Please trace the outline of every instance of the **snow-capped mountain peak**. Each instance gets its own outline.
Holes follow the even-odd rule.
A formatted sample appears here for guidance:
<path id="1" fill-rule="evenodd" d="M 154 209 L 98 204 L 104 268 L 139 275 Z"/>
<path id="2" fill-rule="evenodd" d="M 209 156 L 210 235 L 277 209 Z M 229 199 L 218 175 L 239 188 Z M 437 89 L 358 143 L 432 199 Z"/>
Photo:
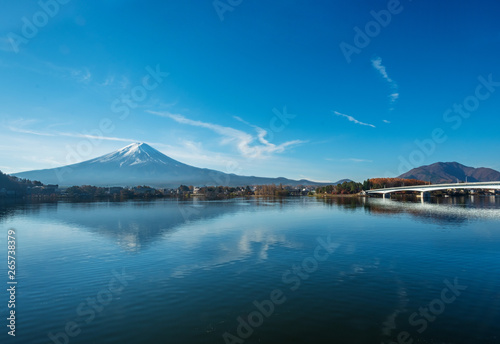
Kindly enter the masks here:
<path id="1" fill-rule="evenodd" d="M 136 142 L 126 146 L 122 148 L 117 151 L 118 152 L 124 153 L 126 155 L 135 154 L 133 153 L 142 152 L 153 151 L 158 152 L 150 146 L 145 143 Z"/>
<path id="2" fill-rule="evenodd" d="M 318 183 L 301 180 L 291 180 L 284 178 L 267 178 L 229 174 L 214 170 L 199 168 L 182 163 L 169 157 L 145 143 L 132 143 L 120 149 L 105 155 L 86 161 L 58 168 L 21 172 L 13 175 L 23 178 L 40 181 L 47 184 L 57 184 L 62 186 L 83 185 L 108 186 L 128 186 L 147 185 L 157 187 L 177 187 L 182 184 L 187 185 L 213 185 L 240 186 L 260 184 L 311 185 Z"/>
<path id="3" fill-rule="evenodd" d="M 120 167 L 125 166 L 131 166 L 135 165 L 157 163 L 167 165 L 182 165 L 181 163 L 172 159 L 145 143 L 133 143 L 116 151 L 89 161 L 89 163 L 117 163 Z"/>
<path id="4" fill-rule="evenodd" d="M 141 146 L 145 146 L 142 148 L 144 149 L 147 147 L 151 147 L 144 143 L 133 143 L 131 144 L 126 146 L 119 150 L 119 152 L 124 152 L 125 156 L 126 155 L 132 154 L 141 150 Z"/>

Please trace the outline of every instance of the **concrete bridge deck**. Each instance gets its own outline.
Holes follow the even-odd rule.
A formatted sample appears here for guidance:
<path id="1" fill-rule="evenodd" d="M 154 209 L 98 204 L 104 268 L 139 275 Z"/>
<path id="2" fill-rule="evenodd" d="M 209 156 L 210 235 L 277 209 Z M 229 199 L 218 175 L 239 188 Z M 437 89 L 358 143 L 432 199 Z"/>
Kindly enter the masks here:
<path id="1" fill-rule="evenodd" d="M 421 192 L 422 197 L 428 192 L 441 190 L 464 189 L 470 189 L 474 190 L 478 189 L 489 190 L 500 190 L 500 181 L 496 181 L 492 182 L 484 182 L 462 183 L 431 184 L 427 185 L 420 185 L 386 188 L 366 190 L 364 194 L 381 194 L 385 197 L 387 194 L 405 191 L 410 191 Z"/>

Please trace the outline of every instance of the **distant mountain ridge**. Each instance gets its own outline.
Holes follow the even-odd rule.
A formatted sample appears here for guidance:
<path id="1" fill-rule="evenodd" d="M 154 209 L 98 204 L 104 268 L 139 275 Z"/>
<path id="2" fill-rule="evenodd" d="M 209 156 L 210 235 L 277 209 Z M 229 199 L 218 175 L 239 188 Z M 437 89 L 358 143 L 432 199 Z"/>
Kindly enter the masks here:
<path id="1" fill-rule="evenodd" d="M 492 169 L 483 167 L 477 168 L 469 167 L 456 162 L 438 162 L 436 163 L 415 168 L 399 176 L 399 178 L 412 179 L 416 179 L 425 181 L 429 181 L 433 183 L 441 183 L 461 181 L 477 182 L 500 181 L 500 172 Z"/>
<path id="2" fill-rule="evenodd" d="M 148 145 L 144 143 L 133 143 L 121 149 L 97 158 L 74 164 L 57 168 L 14 173 L 12 174 L 17 177 L 40 181 L 46 184 L 58 184 L 62 186 L 84 185 L 105 186 L 127 186 L 146 185 L 154 187 L 169 187 L 174 188 L 180 185 L 209 186 L 219 185 L 226 186 L 238 186 L 270 184 L 296 185 L 325 185 L 333 183 L 322 183 L 305 180 L 293 180 L 281 177 L 277 178 L 270 178 L 229 174 L 214 170 L 194 167 L 180 162 L 169 157 Z M 347 180 L 342 180 L 334 184 L 336 184 Z"/>

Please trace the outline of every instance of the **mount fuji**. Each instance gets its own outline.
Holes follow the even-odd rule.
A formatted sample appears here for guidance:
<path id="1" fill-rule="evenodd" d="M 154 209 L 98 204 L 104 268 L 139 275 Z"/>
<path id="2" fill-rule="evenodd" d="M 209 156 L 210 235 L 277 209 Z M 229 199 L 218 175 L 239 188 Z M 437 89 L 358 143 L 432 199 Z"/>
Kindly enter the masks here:
<path id="1" fill-rule="evenodd" d="M 231 186 L 240 186 L 266 184 L 301 185 L 317 185 L 336 184 L 345 180 L 334 183 L 321 183 L 304 180 L 293 180 L 281 177 L 277 178 L 270 178 L 229 174 L 214 170 L 194 167 L 175 160 L 167 156 L 145 143 L 133 143 L 121 149 L 97 158 L 57 168 L 13 173 L 16 177 L 40 181 L 45 184 L 58 184 L 62 186 L 84 185 L 105 186 L 129 186 L 146 185 L 154 187 L 164 187 L 175 188 L 182 184 L 198 186 L 212 186 L 216 185 Z"/>

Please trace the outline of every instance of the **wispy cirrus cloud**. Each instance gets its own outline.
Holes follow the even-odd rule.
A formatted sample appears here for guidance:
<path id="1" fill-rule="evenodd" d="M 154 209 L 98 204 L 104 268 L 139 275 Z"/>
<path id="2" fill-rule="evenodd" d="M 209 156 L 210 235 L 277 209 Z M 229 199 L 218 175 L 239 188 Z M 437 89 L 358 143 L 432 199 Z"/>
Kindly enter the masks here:
<path id="1" fill-rule="evenodd" d="M 382 77 L 384 79 L 388 82 L 392 93 L 389 96 L 389 98 L 391 106 L 391 110 L 393 110 L 392 106 L 398 99 L 400 95 L 398 90 L 399 90 L 398 84 L 392 79 L 389 76 L 387 72 L 386 68 L 382 63 L 382 59 L 379 57 L 377 57 L 371 60 L 372 64 L 372 65 L 379 73 Z"/>
<path id="2" fill-rule="evenodd" d="M 76 80 L 77 82 L 86 83 L 90 82 L 92 79 L 92 75 L 90 71 L 86 68 L 79 70 L 78 69 L 72 70 L 70 74 L 72 78 Z"/>
<path id="3" fill-rule="evenodd" d="M 394 82 L 393 81 L 387 74 L 385 66 L 382 65 L 382 59 L 379 57 L 372 59 L 372 64 L 375 69 L 381 74 L 384 79 L 385 79 L 390 83 Z"/>
<path id="4" fill-rule="evenodd" d="M 112 85 L 115 81 L 115 76 L 113 75 L 109 75 L 111 76 L 107 76 L 104 81 L 99 84 L 102 86 L 108 86 Z"/>
<path id="5" fill-rule="evenodd" d="M 118 76 L 114 74 L 111 74 L 107 76 L 101 82 L 97 82 L 97 86 L 98 85 L 102 87 L 109 87 L 120 90 L 124 90 L 130 87 L 131 82 L 130 81 L 128 77 L 124 75 Z"/>
<path id="6" fill-rule="evenodd" d="M 86 84 L 90 82 L 93 78 L 92 74 L 88 68 L 86 67 L 77 68 L 58 65 L 47 61 L 39 61 L 41 69 L 34 70 L 41 74 L 51 74 L 58 77 L 72 80 L 77 82 Z"/>
<path id="7" fill-rule="evenodd" d="M 55 134 L 37 131 L 28 129 L 20 128 L 12 126 L 8 126 L 7 128 L 11 131 L 13 132 L 25 134 L 30 134 L 40 136 L 56 136 Z"/>
<path id="8" fill-rule="evenodd" d="M 14 120 L 10 121 L 5 127 L 9 130 L 16 133 L 36 135 L 39 136 L 55 136 L 54 134 L 37 130 L 34 130 L 28 127 L 36 125 L 41 121 L 34 119 L 30 119 L 21 118 Z"/>
<path id="9" fill-rule="evenodd" d="M 77 83 L 86 84 L 90 84 L 95 79 L 89 68 L 83 66 L 73 67 L 64 66 L 32 57 L 29 59 L 29 63 L 20 64 L 22 63 L 12 61 L 8 62 L 4 60 L 0 60 L 0 67 L 5 68 L 23 70 L 45 76 L 48 76 L 64 80 L 70 80 Z M 5 43 L 2 43 L 2 39 L 0 37 L 0 51 L 5 51 Z"/>
<path id="10" fill-rule="evenodd" d="M 375 125 L 367 123 L 362 122 L 349 115 L 344 114 L 337 111 L 333 111 L 335 115 L 346 118 L 351 122 L 353 122 L 353 123 L 365 126 L 369 126 L 375 128 Z"/>
<path id="11" fill-rule="evenodd" d="M 6 127 L 12 132 L 23 134 L 27 134 L 39 136 L 56 137 L 61 137 L 82 138 L 96 140 L 112 141 L 129 142 L 137 142 L 138 140 L 128 138 L 124 138 L 105 136 L 78 133 L 72 132 L 50 131 L 46 131 L 34 130 L 27 127 L 33 124 L 39 122 L 35 120 L 17 120 L 12 122 L 8 125 Z M 47 126 L 52 127 L 60 125 L 64 125 L 64 123 L 58 123 Z"/>
<path id="12" fill-rule="evenodd" d="M 150 113 L 159 116 L 171 119 L 179 123 L 197 127 L 205 128 L 210 130 L 221 136 L 221 143 L 225 145 L 228 144 L 234 144 L 240 154 L 246 157 L 259 158 L 268 156 L 274 153 L 282 153 L 288 148 L 305 142 L 301 140 L 294 140 L 285 142 L 278 145 L 269 142 L 265 137 L 269 134 L 266 130 L 251 124 L 238 117 L 235 118 L 253 127 L 256 131 L 256 135 L 245 132 L 241 130 L 202 121 L 189 119 L 182 115 L 163 112 L 147 111 Z"/>
<path id="13" fill-rule="evenodd" d="M 128 138 L 111 137 L 107 136 L 93 135 L 88 134 L 74 133 L 58 132 L 57 134 L 58 136 L 62 136 L 76 138 L 82 138 L 96 140 L 112 141 L 127 142 L 129 143 L 134 142 L 140 142 L 140 140 L 136 140 Z"/>

